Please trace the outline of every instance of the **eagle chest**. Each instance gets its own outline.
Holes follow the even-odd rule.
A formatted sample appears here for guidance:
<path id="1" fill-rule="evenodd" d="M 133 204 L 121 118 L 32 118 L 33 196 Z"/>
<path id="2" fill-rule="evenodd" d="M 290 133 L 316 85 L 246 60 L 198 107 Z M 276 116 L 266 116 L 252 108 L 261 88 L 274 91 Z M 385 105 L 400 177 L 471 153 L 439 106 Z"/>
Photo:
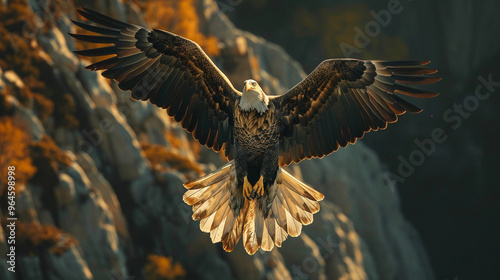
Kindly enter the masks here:
<path id="1" fill-rule="evenodd" d="M 270 107 L 263 115 L 254 110 L 248 111 L 244 111 L 240 110 L 239 106 L 236 106 L 235 115 L 235 122 L 234 131 L 235 139 L 242 148 L 248 152 L 259 153 L 263 153 L 268 148 L 277 143 L 279 139 L 279 124 L 274 112 L 273 108 Z"/>

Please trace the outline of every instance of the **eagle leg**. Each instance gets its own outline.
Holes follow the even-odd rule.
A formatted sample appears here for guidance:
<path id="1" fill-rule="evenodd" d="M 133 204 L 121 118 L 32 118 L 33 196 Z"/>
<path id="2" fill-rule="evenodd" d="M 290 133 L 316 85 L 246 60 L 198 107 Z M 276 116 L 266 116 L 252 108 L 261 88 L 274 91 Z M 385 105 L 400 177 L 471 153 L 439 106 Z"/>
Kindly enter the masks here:
<path id="1" fill-rule="evenodd" d="M 264 190 L 263 179 L 262 175 L 260 178 L 254 186 L 252 186 L 249 182 L 246 175 L 245 175 L 244 179 L 243 192 L 243 196 L 248 200 L 249 200 L 260 197 L 264 195 Z"/>
<path id="2" fill-rule="evenodd" d="M 257 183 L 254 186 L 251 195 L 252 198 L 259 197 L 263 196 L 264 194 L 263 176 L 261 176 Z"/>
<path id="3" fill-rule="evenodd" d="M 251 198 L 251 194 L 253 190 L 253 186 L 249 183 L 247 176 L 244 177 L 243 191 L 243 195 L 246 199 L 250 200 Z"/>

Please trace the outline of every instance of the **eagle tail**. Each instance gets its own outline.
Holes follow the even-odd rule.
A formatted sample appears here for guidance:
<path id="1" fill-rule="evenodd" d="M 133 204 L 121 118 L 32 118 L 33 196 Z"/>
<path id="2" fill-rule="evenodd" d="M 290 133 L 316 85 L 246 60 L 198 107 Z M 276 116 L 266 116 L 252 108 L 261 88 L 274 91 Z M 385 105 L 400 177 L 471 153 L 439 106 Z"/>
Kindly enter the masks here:
<path id="1" fill-rule="evenodd" d="M 210 232 L 210 236 L 213 243 L 222 242 L 223 248 L 227 251 L 232 251 L 239 240 L 242 234 L 244 215 L 243 211 L 240 211 L 244 203 L 244 199 L 242 195 L 237 193 L 237 184 L 235 167 L 232 160 L 230 162 L 215 171 L 200 178 L 183 184 L 187 190 L 183 197 L 184 202 L 192 206 L 193 210 L 192 220 L 200 220 L 200 229 L 204 232 Z"/>
<path id="2" fill-rule="evenodd" d="M 318 212 L 320 208 L 318 201 L 323 199 L 324 195 L 304 183 L 300 181 L 284 170 L 280 167 L 274 184 L 269 188 L 268 193 L 260 198 L 245 201 L 244 209 L 245 217 L 243 233 L 243 242 L 247 253 L 253 254 L 260 248 L 266 251 L 272 250 L 274 245 L 281 247 L 282 242 L 286 239 L 288 235 L 295 237 L 299 236 L 302 229 L 302 225 L 307 225 L 313 222 L 313 214 Z"/>
<path id="3" fill-rule="evenodd" d="M 307 225 L 313 222 L 313 214 L 319 211 L 319 202 L 325 197 L 321 193 L 300 181 L 281 168 L 279 170 L 274 184 L 259 198 L 248 200 L 242 196 L 242 190 L 237 189 L 236 169 L 233 160 L 217 170 L 198 179 L 183 184 L 187 190 L 183 197 L 184 202 L 193 207 L 193 220 L 200 220 L 200 229 L 204 232 L 210 232 L 210 236 L 213 243 L 222 242 L 224 250 L 229 252 L 233 250 L 239 240 L 243 235 L 243 244 L 248 254 L 252 255 L 260 248 L 266 251 L 272 250 L 274 246 L 280 247 L 289 235 L 293 237 L 299 236 L 303 225 Z"/>

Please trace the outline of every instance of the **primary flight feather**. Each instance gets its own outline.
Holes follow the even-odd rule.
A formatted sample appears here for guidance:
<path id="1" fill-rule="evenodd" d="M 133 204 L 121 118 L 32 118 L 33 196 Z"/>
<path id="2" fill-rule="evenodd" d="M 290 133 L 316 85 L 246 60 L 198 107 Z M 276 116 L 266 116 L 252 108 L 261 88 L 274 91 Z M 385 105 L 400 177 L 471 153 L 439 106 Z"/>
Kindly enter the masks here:
<path id="1" fill-rule="evenodd" d="M 184 184 L 187 190 L 182 199 L 193 208 L 193 220 L 200 220 L 200 230 L 209 232 L 213 243 L 222 242 L 225 251 L 231 251 L 242 236 L 245 250 L 252 255 L 260 248 L 267 251 L 281 244 L 287 237 L 300 235 L 302 226 L 312 223 L 314 213 L 319 212 L 319 203 L 325 196 L 294 177 L 281 168 L 293 162 L 297 163 L 306 158 L 323 157 L 355 141 L 371 130 L 385 129 L 388 123 L 397 121 L 397 116 L 409 111 L 414 113 L 422 111 L 395 93 L 420 98 L 435 97 L 436 93 L 413 88 L 410 86 L 437 82 L 439 78 L 427 76 L 438 71 L 421 67 L 429 61 L 375 61 L 351 59 L 330 59 L 323 62 L 301 82 L 280 96 L 267 96 L 255 80 L 245 80 L 242 92 L 236 90 L 228 79 L 195 42 L 169 32 L 125 23 L 82 7 L 78 13 L 97 25 L 74 21 L 75 25 L 98 35 L 69 34 L 80 41 L 109 44 L 99 48 L 75 51 L 79 56 L 113 56 L 85 67 L 91 70 L 103 70 L 102 76 L 118 81 L 119 88 L 130 91 L 133 99 L 147 100 L 164 109 L 202 144 L 216 151 L 223 150 L 229 162 L 217 170 L 201 178 Z"/>

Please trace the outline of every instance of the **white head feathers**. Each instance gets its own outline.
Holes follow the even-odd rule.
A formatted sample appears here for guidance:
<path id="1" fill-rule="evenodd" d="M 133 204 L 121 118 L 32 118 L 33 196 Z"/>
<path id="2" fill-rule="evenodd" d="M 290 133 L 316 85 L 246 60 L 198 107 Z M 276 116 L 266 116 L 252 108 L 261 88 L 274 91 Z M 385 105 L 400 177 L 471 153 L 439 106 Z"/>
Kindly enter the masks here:
<path id="1" fill-rule="evenodd" d="M 267 95 L 263 91 L 259 85 L 255 80 L 250 80 L 244 81 L 243 93 L 239 104 L 240 108 L 244 111 L 248 111 L 254 109 L 262 115 L 268 108 L 269 99 Z"/>

